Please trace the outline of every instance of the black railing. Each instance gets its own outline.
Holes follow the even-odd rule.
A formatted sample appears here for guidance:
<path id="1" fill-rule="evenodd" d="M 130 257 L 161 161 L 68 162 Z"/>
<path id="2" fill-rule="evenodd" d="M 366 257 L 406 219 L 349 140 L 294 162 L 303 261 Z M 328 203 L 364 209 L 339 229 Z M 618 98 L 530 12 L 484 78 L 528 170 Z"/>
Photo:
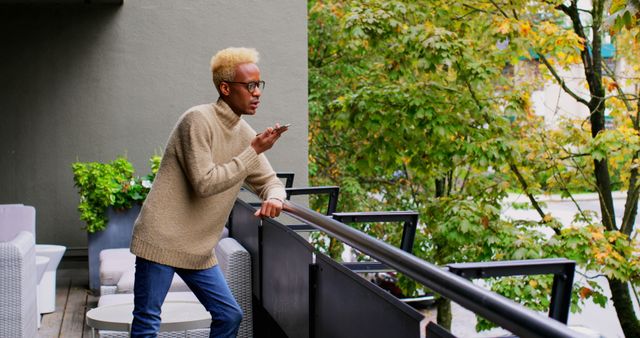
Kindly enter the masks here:
<path id="1" fill-rule="evenodd" d="M 553 318 L 561 322 L 566 324 L 568 320 L 571 298 L 571 292 L 575 270 L 575 262 L 564 258 L 557 258 L 553 259 L 539 259 L 512 261 L 502 261 L 448 264 L 449 271 L 465 278 L 472 279 L 497 277 L 521 275 L 531 275 L 554 274 L 549 310 L 549 317 Z"/>
<path id="2" fill-rule="evenodd" d="M 230 234 L 251 253 L 254 332 L 255 337 L 283 338 L 288 337 L 302 338 L 327 337 L 337 338 L 348 337 L 424 337 L 425 316 L 413 308 L 338 262 L 319 252 L 297 232 L 285 224 L 291 222 L 301 223 L 300 219 L 284 215 L 277 219 L 259 219 L 254 216 L 255 207 L 251 197 L 246 201 L 241 199 L 236 202 L 229 220 Z M 302 221 L 309 226 L 309 222 Z"/>
<path id="3" fill-rule="evenodd" d="M 421 283 L 435 292 L 455 302 L 518 336 L 525 337 L 580 337 L 581 335 L 556 320 L 543 316 L 493 292 L 484 289 L 459 276 L 418 258 L 402 250 L 370 236 L 333 219 L 287 200 L 284 205 L 284 210 L 290 214 L 354 248 L 372 257 Z"/>

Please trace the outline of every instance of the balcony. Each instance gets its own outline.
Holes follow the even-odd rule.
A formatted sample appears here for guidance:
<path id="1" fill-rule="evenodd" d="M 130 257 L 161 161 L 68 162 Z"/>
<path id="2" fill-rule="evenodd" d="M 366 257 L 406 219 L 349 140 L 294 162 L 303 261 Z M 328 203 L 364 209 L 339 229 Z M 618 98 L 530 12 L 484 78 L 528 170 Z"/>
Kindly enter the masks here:
<path id="1" fill-rule="evenodd" d="M 437 267 L 410 254 L 412 241 L 411 232 L 416 230 L 407 212 L 386 213 L 347 213 L 333 214 L 337 197 L 335 188 L 289 188 L 290 195 L 316 193 L 334 194 L 325 216 L 292 202 L 286 202 L 285 211 L 279 218 L 260 220 L 252 215 L 260 199 L 245 190 L 236 202 L 228 223 L 230 234 L 251 253 L 254 330 L 255 337 L 352 337 L 356 336 L 379 337 L 454 337 L 450 333 L 430 321 L 434 310 L 417 310 L 405 300 L 397 298 L 364 278 L 362 272 L 379 269 L 400 271 L 445 297 L 482 316 L 521 337 L 577 337 L 581 335 L 566 326 L 575 263 L 564 259 L 454 264 L 444 267 Z M 56 312 L 44 316 L 38 337 L 91 337 L 92 331 L 85 323 L 85 312 L 96 306 L 98 298 L 88 291 L 88 274 L 83 265 L 70 263 L 70 268 L 62 269 L 58 275 Z M 474 285 L 465 278 L 480 278 L 531 274 L 553 274 L 555 278 L 548 317 L 531 311 L 505 298 Z M 306 239 L 309 231 L 322 231 L 363 252 L 377 260 L 364 264 L 340 263 L 315 250 Z M 347 222 L 366 221 L 379 217 L 404 221 L 403 245 L 397 248 L 375 239 L 336 220 Z"/>

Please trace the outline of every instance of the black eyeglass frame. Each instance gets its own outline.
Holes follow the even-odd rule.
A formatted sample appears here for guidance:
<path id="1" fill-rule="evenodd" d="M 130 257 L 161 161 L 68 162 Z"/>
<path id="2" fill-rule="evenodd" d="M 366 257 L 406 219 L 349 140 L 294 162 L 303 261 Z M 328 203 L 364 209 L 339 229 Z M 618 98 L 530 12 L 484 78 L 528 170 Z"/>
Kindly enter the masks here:
<path id="1" fill-rule="evenodd" d="M 264 90 L 265 85 L 266 85 L 265 81 L 261 80 L 259 81 L 243 82 L 225 81 L 221 81 L 226 83 L 235 84 L 244 84 L 249 93 L 254 93 L 256 88 L 262 90 L 260 91 Z"/>

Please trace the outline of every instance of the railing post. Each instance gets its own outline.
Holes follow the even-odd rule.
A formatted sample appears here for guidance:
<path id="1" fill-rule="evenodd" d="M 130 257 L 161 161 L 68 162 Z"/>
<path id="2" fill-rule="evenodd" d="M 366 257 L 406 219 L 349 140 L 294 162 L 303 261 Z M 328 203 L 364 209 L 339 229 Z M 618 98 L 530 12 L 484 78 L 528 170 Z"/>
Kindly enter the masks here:
<path id="1" fill-rule="evenodd" d="M 415 234 L 417 229 L 418 217 L 417 213 L 412 219 L 404 222 L 403 229 L 403 235 L 401 243 L 401 249 L 409 253 L 412 253 L 414 243 L 415 239 Z"/>
<path id="2" fill-rule="evenodd" d="M 446 265 L 449 271 L 462 277 L 469 279 L 512 276 L 521 275 L 532 275 L 553 274 L 554 276 L 549 311 L 549 317 L 553 318 L 565 324 L 568 322 L 573 281 L 575 270 L 575 261 L 568 260 L 563 258 L 551 258 L 549 259 L 482 262 L 464 263 L 455 263 Z"/>
<path id="3" fill-rule="evenodd" d="M 318 270 L 319 268 L 317 264 L 314 263 L 309 265 L 309 312 L 309 338 L 315 338 L 316 326 L 316 302 L 317 286 Z"/>
<path id="4" fill-rule="evenodd" d="M 574 264 L 567 264 L 563 266 L 563 272 L 554 274 L 550 304 L 549 317 L 553 318 L 561 322 L 566 324 L 568 320 L 572 292 L 572 288 L 575 271 L 575 262 L 571 262 Z"/>

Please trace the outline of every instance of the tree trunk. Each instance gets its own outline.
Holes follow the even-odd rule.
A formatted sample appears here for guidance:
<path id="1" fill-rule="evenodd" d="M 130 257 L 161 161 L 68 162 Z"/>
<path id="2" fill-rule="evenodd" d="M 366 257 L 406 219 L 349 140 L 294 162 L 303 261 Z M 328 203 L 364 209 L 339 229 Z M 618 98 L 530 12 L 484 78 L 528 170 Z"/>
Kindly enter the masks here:
<path id="1" fill-rule="evenodd" d="M 437 303 L 437 323 L 444 328 L 451 332 L 452 317 L 451 306 L 451 301 L 448 299 L 440 298 Z"/>
<path id="2" fill-rule="evenodd" d="M 592 17 L 591 28 L 591 49 L 587 44 L 581 52 L 581 57 L 590 94 L 590 99 L 587 104 L 590 112 L 591 133 L 594 138 L 605 129 L 605 92 L 602 79 L 602 60 L 601 56 L 602 38 L 601 29 L 605 12 L 605 0 L 593 0 L 591 13 Z M 608 279 L 612 294 L 612 299 L 623 331 L 626 337 L 640 337 L 640 326 L 632 306 L 630 294 L 627 283 L 612 279 Z M 617 230 L 613 206 L 610 175 L 606 158 L 599 160 L 594 160 L 594 169 L 600 204 L 603 225 L 608 231 Z M 588 41 L 580 15 L 577 0 L 572 0 L 569 5 L 560 4 L 557 8 L 569 16 L 573 24 L 574 33 Z M 628 220 L 634 210 L 628 210 L 624 218 Z M 630 232 L 634 229 L 625 229 Z"/>
<path id="3" fill-rule="evenodd" d="M 451 331 L 452 316 L 451 307 L 451 300 L 441 297 L 437 303 L 437 323 L 444 328 Z M 444 197 L 446 193 L 446 178 L 435 179 L 435 195 L 437 198 Z M 440 248 L 436 248 L 436 252 L 441 249 Z M 436 254 L 436 258 L 440 256 L 439 254 Z"/>
<path id="4" fill-rule="evenodd" d="M 630 296 L 630 291 L 627 282 L 622 282 L 612 278 L 608 278 L 608 281 L 611 291 L 615 309 L 623 331 L 626 337 L 640 337 L 640 323 L 637 319 Z"/>

